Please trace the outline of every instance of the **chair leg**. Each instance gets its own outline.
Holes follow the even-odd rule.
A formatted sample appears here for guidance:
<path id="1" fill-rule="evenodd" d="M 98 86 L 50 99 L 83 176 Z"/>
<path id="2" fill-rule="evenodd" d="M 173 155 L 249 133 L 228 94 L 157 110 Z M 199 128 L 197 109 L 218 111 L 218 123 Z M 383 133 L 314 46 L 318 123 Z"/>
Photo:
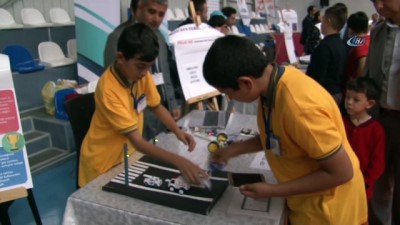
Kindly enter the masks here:
<path id="1" fill-rule="evenodd" d="M 42 223 L 38 209 L 35 201 L 32 189 L 28 189 L 28 201 L 31 208 L 32 213 L 34 217 L 35 221 L 37 225 L 42 225 Z"/>
<path id="2" fill-rule="evenodd" d="M 12 201 L 7 201 L 9 202 L 0 203 L 0 223 L 3 225 L 11 225 L 11 222 L 8 214 L 8 210 L 11 205 L 14 202 Z"/>

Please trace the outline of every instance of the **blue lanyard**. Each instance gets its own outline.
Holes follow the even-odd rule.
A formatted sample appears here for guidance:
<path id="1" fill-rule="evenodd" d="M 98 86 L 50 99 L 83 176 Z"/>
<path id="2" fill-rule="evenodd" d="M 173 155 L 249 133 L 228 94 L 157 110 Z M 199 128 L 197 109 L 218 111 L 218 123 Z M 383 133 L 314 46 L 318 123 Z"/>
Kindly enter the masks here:
<path id="1" fill-rule="evenodd" d="M 137 109 L 137 97 L 136 99 L 137 93 L 135 94 L 133 90 L 135 86 L 135 83 L 132 83 L 130 87 L 130 93 L 132 97 L 133 101 L 134 109 Z"/>
<path id="2" fill-rule="evenodd" d="M 261 97 L 262 105 L 262 109 L 263 119 L 265 127 L 266 139 L 267 149 L 271 149 L 271 137 L 273 134 L 271 127 L 272 107 L 273 109 L 275 99 L 276 91 L 276 87 L 279 80 L 283 74 L 285 69 L 284 68 L 277 65 L 274 65 L 274 69 L 272 73 L 270 78 L 268 90 L 268 94 L 267 98 L 263 97 Z M 268 115 L 266 119 L 266 116 L 264 107 L 268 107 Z"/>

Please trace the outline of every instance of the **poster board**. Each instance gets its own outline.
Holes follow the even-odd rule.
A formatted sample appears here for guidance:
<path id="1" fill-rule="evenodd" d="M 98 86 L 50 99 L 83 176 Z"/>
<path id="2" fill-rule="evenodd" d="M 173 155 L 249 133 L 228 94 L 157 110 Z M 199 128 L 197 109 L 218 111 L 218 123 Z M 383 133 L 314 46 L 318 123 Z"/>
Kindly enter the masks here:
<path id="1" fill-rule="evenodd" d="M 175 56 L 177 64 L 180 82 L 186 102 L 190 104 L 198 102 L 204 99 L 214 97 L 220 94 L 217 90 L 206 82 L 204 78 L 202 69 L 204 60 L 208 50 L 216 39 L 223 36 L 223 34 L 208 25 L 203 23 L 198 26 L 195 24 L 189 24 L 178 28 L 170 34 L 170 42 L 173 44 Z"/>
<path id="2" fill-rule="evenodd" d="M 237 5 L 239 14 L 241 18 L 243 25 L 248 26 L 250 26 L 251 16 L 250 17 L 250 12 L 247 6 L 246 1 L 247 0 L 237 0 Z"/>
<path id="3" fill-rule="evenodd" d="M 27 196 L 26 189 L 32 188 L 33 186 L 25 142 L 20 119 L 18 107 L 9 61 L 8 56 L 0 54 L 0 202 L 3 202 Z"/>

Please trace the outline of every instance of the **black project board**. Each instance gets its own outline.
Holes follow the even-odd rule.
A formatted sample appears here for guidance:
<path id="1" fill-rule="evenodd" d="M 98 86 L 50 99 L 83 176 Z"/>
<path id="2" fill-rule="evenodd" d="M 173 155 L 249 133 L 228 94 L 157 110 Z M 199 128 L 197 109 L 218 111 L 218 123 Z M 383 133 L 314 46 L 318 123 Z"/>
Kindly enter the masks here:
<path id="1" fill-rule="evenodd" d="M 129 186 L 125 185 L 125 171 L 122 172 L 115 177 L 110 182 L 103 186 L 103 190 L 128 196 L 150 202 L 182 210 L 200 214 L 207 215 L 227 188 L 229 181 L 228 183 L 227 173 L 222 171 L 214 172 L 210 180 L 211 182 L 211 191 L 205 188 L 193 186 L 182 194 L 176 191 L 170 191 L 166 180 L 180 175 L 179 171 L 171 165 L 148 156 L 143 156 L 143 157 L 128 167 L 129 179 Z M 144 183 L 145 177 L 154 176 L 158 177 L 163 181 L 160 187 L 148 185 Z"/>

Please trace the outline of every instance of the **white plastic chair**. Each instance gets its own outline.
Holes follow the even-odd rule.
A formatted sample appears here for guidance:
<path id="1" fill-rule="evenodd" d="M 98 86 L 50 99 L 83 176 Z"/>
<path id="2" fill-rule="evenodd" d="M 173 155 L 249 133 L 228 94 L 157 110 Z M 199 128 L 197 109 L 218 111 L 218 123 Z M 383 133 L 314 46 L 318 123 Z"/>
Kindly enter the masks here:
<path id="1" fill-rule="evenodd" d="M 14 19 L 10 12 L 2 8 L 0 8 L 0 29 L 12 29 L 21 28 L 24 26 L 21 24 L 17 24 Z"/>
<path id="2" fill-rule="evenodd" d="M 75 62 L 73 59 L 65 57 L 64 53 L 60 47 L 57 43 L 48 41 L 49 42 L 41 42 L 38 46 L 39 59 L 42 62 L 46 65 L 50 67 L 57 67 L 71 64 Z"/>
<path id="3" fill-rule="evenodd" d="M 166 12 L 166 16 L 167 20 L 175 20 L 175 16 L 173 12 L 169 7 Z"/>
<path id="4" fill-rule="evenodd" d="M 186 18 L 184 13 L 182 9 L 180 8 L 176 8 L 174 9 L 175 13 L 175 18 L 179 20 L 184 19 Z"/>
<path id="5" fill-rule="evenodd" d="M 232 34 L 235 35 L 242 36 L 246 36 L 244 34 L 239 32 L 238 27 L 236 25 L 232 25 L 231 30 L 232 28 Z"/>
<path id="6" fill-rule="evenodd" d="M 22 8 L 21 11 L 21 16 L 23 25 L 40 27 L 47 26 L 51 26 L 52 24 L 46 22 L 42 13 L 38 10 L 34 8 Z"/>
<path id="7" fill-rule="evenodd" d="M 67 41 L 67 54 L 68 58 L 70 58 L 76 61 L 77 61 L 77 54 L 76 39 L 71 39 Z"/>
<path id="8" fill-rule="evenodd" d="M 255 24 L 250 24 L 250 31 L 253 33 L 257 33 L 257 31 L 254 25 Z"/>
<path id="9" fill-rule="evenodd" d="M 51 8 L 49 12 L 50 17 L 50 21 L 55 24 L 62 25 L 72 25 L 75 23 L 71 19 L 67 12 L 64 9 L 60 8 Z"/>
<path id="10" fill-rule="evenodd" d="M 259 24 L 255 24 L 254 26 L 256 31 L 256 33 L 260 34 L 263 33 Z"/>

